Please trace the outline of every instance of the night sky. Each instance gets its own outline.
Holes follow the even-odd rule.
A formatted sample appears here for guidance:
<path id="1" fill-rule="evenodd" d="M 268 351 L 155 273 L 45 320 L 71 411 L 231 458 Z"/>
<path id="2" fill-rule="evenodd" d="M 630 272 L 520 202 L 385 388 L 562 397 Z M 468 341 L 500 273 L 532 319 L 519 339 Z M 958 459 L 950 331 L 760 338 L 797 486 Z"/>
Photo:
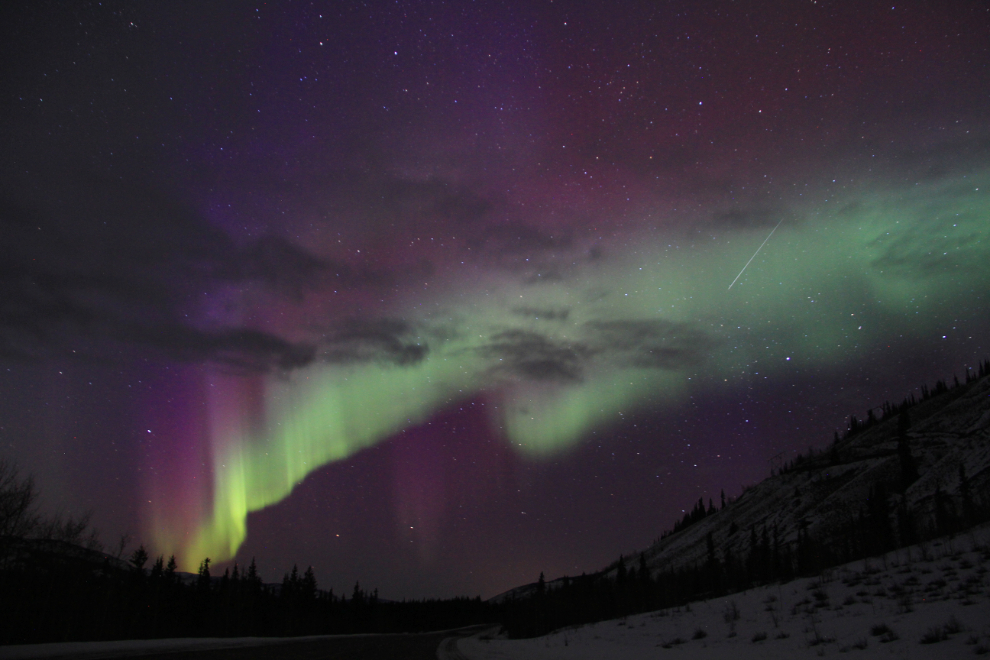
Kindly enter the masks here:
<path id="1" fill-rule="evenodd" d="M 312 564 L 321 587 L 349 593 L 356 580 L 387 598 L 494 594 L 545 575 L 581 574 L 645 547 L 700 497 L 733 496 L 769 474 L 769 459 L 827 444 L 848 418 L 990 356 L 990 13 L 985 2 L 558 2 L 29 2 L 4 4 L 0 32 L 0 455 L 34 475 L 47 511 L 92 515 L 108 548 L 125 532 L 155 555 L 174 553 L 187 571 L 208 555 L 219 569 L 254 558 L 267 581 Z"/>

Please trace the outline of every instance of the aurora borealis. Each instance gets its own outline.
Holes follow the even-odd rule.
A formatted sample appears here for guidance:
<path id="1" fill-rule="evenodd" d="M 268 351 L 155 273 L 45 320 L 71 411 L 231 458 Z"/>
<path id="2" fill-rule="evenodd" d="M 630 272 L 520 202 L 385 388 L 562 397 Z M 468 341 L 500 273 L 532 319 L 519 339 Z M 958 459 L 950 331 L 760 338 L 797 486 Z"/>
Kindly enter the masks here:
<path id="1" fill-rule="evenodd" d="M 0 450 L 35 475 L 48 507 L 91 511 L 109 543 L 125 531 L 156 553 L 175 553 L 184 567 L 256 559 L 264 577 L 275 581 L 295 563 L 313 566 L 322 586 L 346 591 L 357 579 L 391 598 L 497 593 L 538 576 L 588 571 L 645 546 L 698 498 L 731 494 L 768 474 L 767 460 L 826 443 L 846 418 L 987 358 L 990 195 L 990 13 L 978 2 L 950 8 L 831 3 L 440 3 L 285 4 L 29 4 L 5 11 L 0 239 Z"/>

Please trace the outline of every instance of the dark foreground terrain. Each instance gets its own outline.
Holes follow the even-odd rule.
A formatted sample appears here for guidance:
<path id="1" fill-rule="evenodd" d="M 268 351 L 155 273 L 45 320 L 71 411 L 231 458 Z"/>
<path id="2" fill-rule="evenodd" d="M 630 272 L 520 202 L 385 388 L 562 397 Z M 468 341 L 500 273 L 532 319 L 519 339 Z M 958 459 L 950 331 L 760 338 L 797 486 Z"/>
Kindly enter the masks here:
<path id="1" fill-rule="evenodd" d="M 252 647 L 128 656 L 145 660 L 344 660 L 385 659 L 436 660 L 438 647 L 445 638 L 452 635 L 448 633 L 443 633 L 345 636 Z"/>
<path id="2" fill-rule="evenodd" d="M 48 660 L 98 660 L 111 657 L 117 660 L 136 658 L 143 660 L 382 660 L 465 660 L 456 650 L 456 639 L 475 634 L 491 626 L 486 624 L 467 627 L 458 630 L 416 634 L 346 635 L 267 642 L 257 646 L 248 646 L 178 651 L 114 651 L 94 648 L 91 652 L 76 647 L 70 654 L 54 651 L 51 655 L 31 656 Z M 0 658 L 6 656 L 0 648 Z"/>

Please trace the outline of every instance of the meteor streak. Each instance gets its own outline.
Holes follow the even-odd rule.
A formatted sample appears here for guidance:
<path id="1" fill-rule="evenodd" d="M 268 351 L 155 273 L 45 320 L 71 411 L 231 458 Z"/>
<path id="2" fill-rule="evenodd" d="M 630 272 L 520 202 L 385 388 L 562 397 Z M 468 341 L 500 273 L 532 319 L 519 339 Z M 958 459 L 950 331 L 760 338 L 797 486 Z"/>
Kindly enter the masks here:
<path id="1" fill-rule="evenodd" d="M 754 254 L 744 266 L 743 268 L 730 285 L 729 284 L 728 290 L 731 290 L 732 286 L 736 283 L 746 269 L 757 255 L 762 248 L 769 240 L 772 235 L 775 231 L 780 225 L 784 219 L 781 219 L 778 223 L 773 229 Z"/>

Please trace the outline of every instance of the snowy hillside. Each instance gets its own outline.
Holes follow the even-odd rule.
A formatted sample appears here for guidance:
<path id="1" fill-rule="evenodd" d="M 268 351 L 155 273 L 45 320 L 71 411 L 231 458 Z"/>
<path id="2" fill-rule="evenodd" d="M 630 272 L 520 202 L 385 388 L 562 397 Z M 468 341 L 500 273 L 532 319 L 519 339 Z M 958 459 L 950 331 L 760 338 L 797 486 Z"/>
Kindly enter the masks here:
<path id="1" fill-rule="evenodd" d="M 851 657 L 956 658 L 990 654 L 990 525 L 983 525 L 965 534 L 937 540 L 828 570 L 818 577 L 798 579 L 785 584 L 774 584 L 720 598 L 599 623 L 564 629 L 535 639 L 511 640 L 485 635 L 459 640 L 458 651 L 471 660 L 573 660 L 616 658 L 631 660 L 662 657 L 667 649 L 684 657 L 721 659 L 825 657 L 847 652 Z"/>
<path id="2" fill-rule="evenodd" d="M 877 483 L 895 484 L 899 478 L 898 419 L 895 415 L 837 443 L 834 447 L 783 473 L 775 475 L 750 488 L 727 507 L 677 533 L 664 538 L 644 552 L 650 570 L 676 570 L 705 562 L 706 538 L 710 532 L 722 558 L 727 552 L 742 558 L 749 549 L 749 530 L 776 529 L 781 543 L 796 543 L 803 520 L 810 536 L 827 540 L 861 514 L 873 488 Z M 959 466 L 963 465 L 972 492 L 978 497 L 990 493 L 990 378 L 985 377 L 969 384 L 960 386 L 910 407 L 907 440 L 920 475 L 903 493 L 890 496 L 886 512 L 898 534 L 896 510 L 905 504 L 922 532 L 934 526 L 936 489 L 948 496 L 949 505 L 962 512 Z"/>

